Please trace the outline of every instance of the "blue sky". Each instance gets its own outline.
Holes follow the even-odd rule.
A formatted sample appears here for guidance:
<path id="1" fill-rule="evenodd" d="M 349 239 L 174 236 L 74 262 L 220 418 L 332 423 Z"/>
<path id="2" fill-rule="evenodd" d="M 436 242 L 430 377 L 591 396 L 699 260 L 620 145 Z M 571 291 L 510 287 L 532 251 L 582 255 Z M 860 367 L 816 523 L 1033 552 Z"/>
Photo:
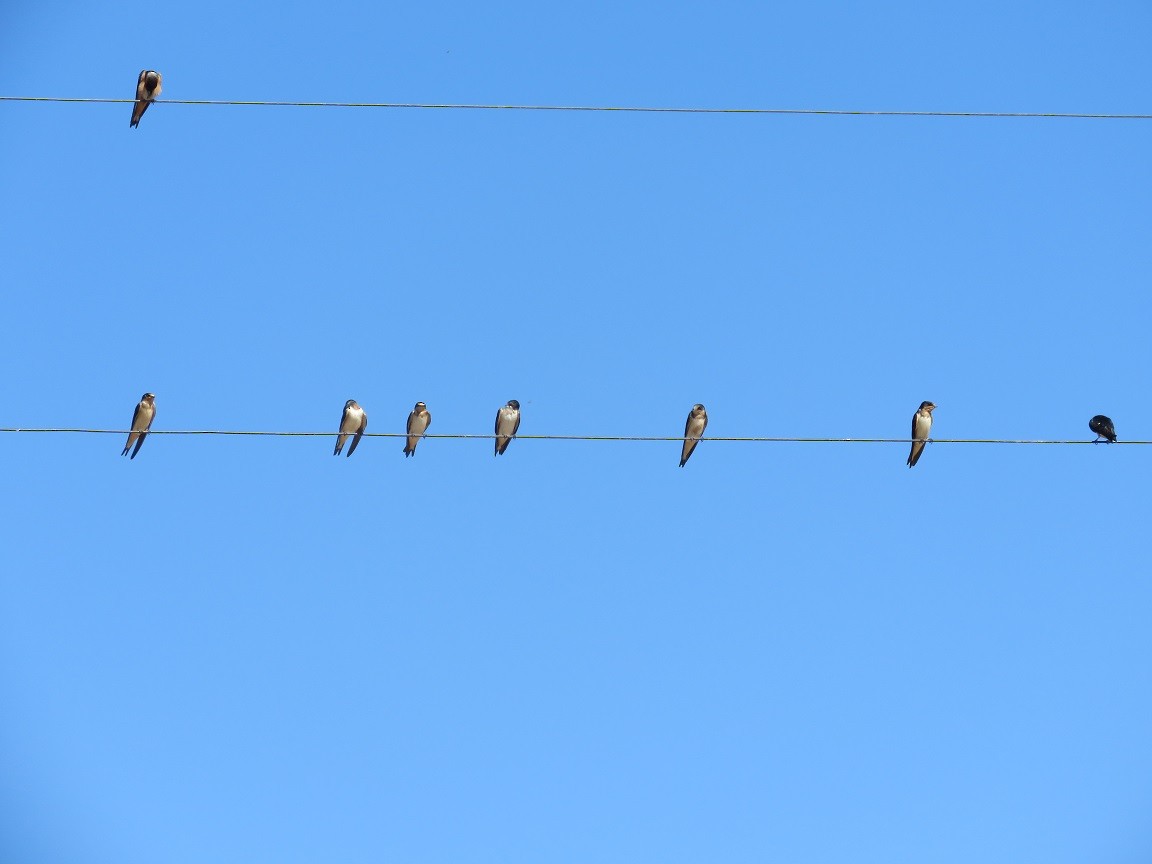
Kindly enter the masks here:
<path id="1" fill-rule="evenodd" d="M 331 457 L 334 438 L 150 437 L 135 460 L 120 459 L 121 435 L 6 435 L 0 618 L 0 850 L 6 860 L 113 862 L 878 862 L 1146 862 L 1152 843 L 1152 692 L 1146 447 L 932 445 L 910 472 L 906 445 L 702 443 L 682 471 L 676 442 L 516 441 L 496 460 L 489 440 L 428 440 L 406 461 L 399 439 L 366 438 L 351 459 Z M 348 397 L 365 406 L 372 432 L 399 432 L 414 401 L 427 401 L 436 433 L 489 433 L 498 406 L 519 399 L 524 434 L 677 435 L 695 401 L 707 405 L 713 435 L 903 437 L 921 400 L 935 401 L 938 438 L 1089 438 L 1088 417 L 1110 414 L 1122 439 L 1152 439 L 1146 388 L 1152 122 L 153 106 L 132 131 L 129 104 L 0 103 L 5 286 L 0 425 L 125 428 L 141 392 L 157 393 L 156 429 L 333 430 Z M 0 30 L 0 95 L 131 97 L 140 68 L 160 69 L 168 99 L 211 99 L 1146 113 L 1151 11 L 1146 4 L 456 4 L 160 4 L 10 3 Z"/>

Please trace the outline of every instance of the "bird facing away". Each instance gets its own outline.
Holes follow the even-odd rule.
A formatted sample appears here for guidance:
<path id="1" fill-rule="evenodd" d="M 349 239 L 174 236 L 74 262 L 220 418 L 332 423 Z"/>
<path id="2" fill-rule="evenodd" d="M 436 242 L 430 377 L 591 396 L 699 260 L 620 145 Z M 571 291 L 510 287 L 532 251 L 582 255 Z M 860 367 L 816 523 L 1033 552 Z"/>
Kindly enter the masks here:
<path id="1" fill-rule="evenodd" d="M 685 435 L 679 467 L 683 467 L 691 456 L 708 424 L 708 417 L 704 405 L 698 403 L 693 406 L 687 418 L 685 429 Z"/>
<path id="2" fill-rule="evenodd" d="M 1117 438 L 1113 422 L 1109 417 L 1102 415 L 1094 415 L 1089 422 L 1089 429 L 1098 436 L 1092 443 L 1098 443 L 1102 438 L 1106 439 L 1107 443 L 1115 443 Z"/>
<path id="3" fill-rule="evenodd" d="M 142 70 L 139 75 L 136 93 L 136 101 L 134 106 L 130 125 L 131 129 L 137 127 L 148 106 L 155 98 L 161 94 L 162 89 L 161 85 L 162 77 L 159 72 L 152 70 Z"/>
<path id="4" fill-rule="evenodd" d="M 135 408 L 128 438 L 121 455 L 127 455 L 135 442 L 135 448 L 131 454 L 130 459 L 134 459 L 141 447 L 155 417 L 155 395 L 151 393 L 145 393 Z"/>
<path id="5" fill-rule="evenodd" d="M 408 418 L 406 430 L 407 437 L 404 452 L 406 457 L 414 455 L 417 444 L 430 425 L 431 421 L 431 416 L 425 403 L 421 401 L 416 403 Z"/>
<path id="6" fill-rule="evenodd" d="M 923 401 L 914 415 L 912 421 L 912 445 L 907 461 L 909 467 L 915 466 L 923 451 L 926 441 L 929 436 L 933 420 L 932 413 L 937 405 L 929 401 Z"/>
<path id="7" fill-rule="evenodd" d="M 345 404 L 340 421 L 339 432 L 333 455 L 339 455 L 348 437 L 354 434 L 354 438 L 347 454 L 349 458 L 356 448 L 367 427 L 367 418 L 366 413 L 356 401 L 350 399 Z"/>
<path id="8" fill-rule="evenodd" d="M 498 410 L 495 423 L 495 444 L 494 455 L 502 455 L 507 449 L 512 438 L 516 433 L 520 424 L 520 403 L 513 398 L 503 407 Z"/>

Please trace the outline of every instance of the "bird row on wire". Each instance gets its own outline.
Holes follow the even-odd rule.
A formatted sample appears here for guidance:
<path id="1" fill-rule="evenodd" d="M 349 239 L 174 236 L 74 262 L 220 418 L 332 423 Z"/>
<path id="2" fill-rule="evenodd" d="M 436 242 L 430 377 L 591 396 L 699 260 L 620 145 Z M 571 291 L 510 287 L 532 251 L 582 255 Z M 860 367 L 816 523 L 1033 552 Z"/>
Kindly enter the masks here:
<path id="1" fill-rule="evenodd" d="M 333 455 L 339 456 L 351 437 L 346 456 L 351 457 L 367 429 L 367 414 L 355 400 L 349 399 L 345 403 L 340 420 Z M 150 430 L 156 414 L 155 394 L 145 393 L 135 408 L 128 438 L 122 453 L 134 460 Z M 503 455 L 519 429 L 521 418 L 520 403 L 513 398 L 497 411 L 494 429 L 494 455 Z M 936 405 L 929 401 L 923 401 L 912 417 L 911 448 L 907 461 L 908 468 L 916 465 L 929 439 Z M 702 437 L 708 423 L 708 416 L 704 405 L 696 403 L 687 416 L 679 467 L 684 467 Z M 426 433 L 431 423 L 431 415 L 423 401 L 416 403 L 407 420 L 404 456 L 414 456 L 419 441 Z M 1104 415 L 1094 415 L 1089 422 L 1089 429 L 1098 436 L 1093 443 L 1103 440 L 1113 444 L 1117 439 L 1113 421 Z"/>
<path id="2" fill-rule="evenodd" d="M 351 457 L 367 429 L 368 415 L 355 400 L 349 399 L 345 403 L 340 420 L 333 455 L 340 455 L 349 439 L 352 439 L 345 456 Z M 145 393 L 135 408 L 128 438 L 122 453 L 134 460 L 150 430 L 156 415 L 155 394 Z M 503 455 L 519 429 L 521 418 L 519 401 L 511 399 L 496 414 L 494 430 L 494 456 Z M 418 443 L 431 424 L 431 415 L 423 401 L 416 403 L 407 420 L 404 453 L 406 457 L 414 455 Z M 680 467 L 685 465 L 703 434 L 708 422 L 706 410 L 702 404 L 695 404 L 690 412 L 686 424 Z"/>

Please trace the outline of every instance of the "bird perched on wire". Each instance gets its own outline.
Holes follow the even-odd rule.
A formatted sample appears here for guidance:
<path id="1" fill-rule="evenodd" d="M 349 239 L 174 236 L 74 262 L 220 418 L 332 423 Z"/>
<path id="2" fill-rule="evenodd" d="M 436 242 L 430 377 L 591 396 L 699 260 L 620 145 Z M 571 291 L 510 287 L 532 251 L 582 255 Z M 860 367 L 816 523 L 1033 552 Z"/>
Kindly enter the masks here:
<path id="1" fill-rule="evenodd" d="M 406 429 L 407 438 L 404 453 L 406 457 L 414 455 L 417 444 L 430 425 L 431 417 L 424 402 L 417 402 L 409 416 Z"/>
<path id="2" fill-rule="evenodd" d="M 136 92 L 136 101 L 134 105 L 130 126 L 132 128 L 136 128 L 149 105 L 162 92 L 162 74 L 154 70 L 142 70 L 139 74 Z"/>
<path id="3" fill-rule="evenodd" d="M 151 393 L 144 393 L 134 411 L 130 431 L 126 444 L 121 455 L 127 455 L 135 442 L 135 448 L 131 454 L 130 459 L 134 459 L 141 447 L 155 417 L 155 395 Z"/>
<path id="4" fill-rule="evenodd" d="M 512 438 L 516 433 L 520 424 L 520 404 L 517 400 L 513 399 L 508 401 L 506 405 L 498 410 L 495 423 L 495 455 L 503 455 L 509 445 Z"/>
<path id="5" fill-rule="evenodd" d="M 932 413 L 937 405 L 929 401 L 923 401 L 914 415 L 912 421 L 912 443 L 910 453 L 907 460 L 907 465 L 911 467 L 915 466 L 923 451 L 926 441 L 929 436 L 933 420 Z"/>
<path id="6" fill-rule="evenodd" d="M 346 456 L 350 457 L 356 448 L 367 427 L 367 414 L 355 400 L 349 399 L 345 404 L 340 421 L 339 432 L 333 455 L 339 455 L 346 441 L 350 435 L 355 435 Z"/>
<path id="7" fill-rule="evenodd" d="M 1102 437 L 1108 443 L 1116 443 L 1117 437 L 1113 422 L 1110 418 L 1104 415 L 1094 415 L 1089 422 L 1089 429 L 1098 436 L 1092 443 L 1099 443 Z"/>
<path id="8" fill-rule="evenodd" d="M 141 69 L 141 75 L 136 80 L 136 103 L 132 108 L 132 117 L 131 128 L 135 130 L 148 107 L 160 94 L 160 80 L 163 76 L 154 69 Z"/>
<path id="9" fill-rule="evenodd" d="M 708 424 L 708 416 L 704 405 L 697 403 L 691 409 L 686 422 L 681 459 L 678 467 L 684 467 L 700 440 Z"/>

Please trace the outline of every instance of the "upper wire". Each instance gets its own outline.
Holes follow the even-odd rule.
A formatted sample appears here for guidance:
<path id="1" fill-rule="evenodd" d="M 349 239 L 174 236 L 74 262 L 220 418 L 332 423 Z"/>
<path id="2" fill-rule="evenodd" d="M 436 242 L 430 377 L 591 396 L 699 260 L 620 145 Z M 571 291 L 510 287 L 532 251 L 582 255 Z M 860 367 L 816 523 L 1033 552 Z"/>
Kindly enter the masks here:
<path id="1" fill-rule="evenodd" d="M 1150 120 L 1152 114 L 1089 112 L 1018 112 L 864 109 L 752 108 L 631 106 L 494 104 L 390 102 L 340 102 L 306 101 L 156 99 L 153 104 L 217 106 L 246 106 L 336 108 L 416 109 L 445 110 L 489 110 L 698 114 L 793 115 L 900 117 L 987 118 L 1099 119 L 1122 120 Z M 107 98 L 28 96 L 0 96 L 0 101 L 21 102 L 94 103 L 135 103 L 134 98 Z"/>

